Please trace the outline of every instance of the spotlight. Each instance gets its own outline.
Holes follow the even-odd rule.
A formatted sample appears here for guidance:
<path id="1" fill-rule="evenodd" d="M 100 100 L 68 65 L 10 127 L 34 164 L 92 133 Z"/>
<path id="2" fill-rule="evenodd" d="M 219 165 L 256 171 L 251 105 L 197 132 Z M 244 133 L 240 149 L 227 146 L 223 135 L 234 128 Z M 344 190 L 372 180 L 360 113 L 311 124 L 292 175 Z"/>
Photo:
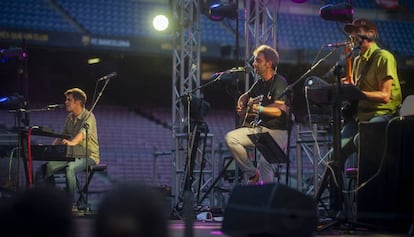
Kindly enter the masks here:
<path id="1" fill-rule="evenodd" d="M 205 3 L 204 7 L 204 11 L 205 13 L 209 18 L 210 19 L 214 21 L 221 21 L 225 18 L 235 19 L 237 16 L 237 5 L 234 3 L 224 3 L 220 1 L 214 0 L 207 0 Z"/>
<path id="2" fill-rule="evenodd" d="M 0 97 L 0 109 L 16 109 L 21 108 L 24 104 L 25 100 L 23 96 L 19 95 L 15 95 L 11 96 L 4 96 Z"/>
<path id="3" fill-rule="evenodd" d="M 16 59 L 21 60 L 25 59 L 27 57 L 27 53 L 25 52 L 20 48 L 10 48 L 8 49 L 0 49 L 0 60 L 3 64 L 4 63 L 12 59 Z"/>
<path id="4" fill-rule="evenodd" d="M 323 19 L 328 20 L 340 22 L 348 23 L 352 22 L 353 18 L 354 10 L 352 6 L 348 3 L 344 2 L 345 3 L 332 4 L 328 4 L 321 7 L 319 11 L 319 14 Z"/>
<path id="5" fill-rule="evenodd" d="M 154 17 L 153 22 L 153 26 L 155 30 L 160 31 L 164 31 L 168 28 L 169 24 L 169 19 L 164 15 L 158 15 Z"/>

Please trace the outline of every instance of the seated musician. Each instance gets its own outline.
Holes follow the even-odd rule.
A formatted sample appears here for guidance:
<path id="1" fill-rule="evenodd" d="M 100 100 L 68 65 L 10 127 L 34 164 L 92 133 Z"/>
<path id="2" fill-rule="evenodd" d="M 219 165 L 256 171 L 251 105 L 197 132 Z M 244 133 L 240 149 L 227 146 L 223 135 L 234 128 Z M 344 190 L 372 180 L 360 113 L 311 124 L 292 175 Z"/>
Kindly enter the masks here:
<path id="1" fill-rule="evenodd" d="M 276 69 L 279 62 L 279 56 L 276 50 L 266 45 L 260 45 L 253 53 L 255 58 L 253 65 L 257 74 L 262 78 L 255 82 L 250 89 L 239 97 L 237 105 L 237 111 L 240 117 L 244 120 L 242 127 L 238 128 L 227 133 L 225 137 L 225 141 L 237 164 L 250 184 L 254 184 L 260 181 L 267 182 L 273 182 L 275 178 L 275 168 L 261 156 L 258 162 L 258 170 L 249 158 L 246 148 L 255 146 L 253 142 L 249 139 L 248 135 L 268 132 L 283 150 L 286 150 L 288 136 L 286 119 L 287 117 L 287 107 L 285 104 L 285 95 L 281 99 L 277 98 L 284 90 L 287 86 L 287 82 L 284 77 L 276 73 Z M 251 114 L 254 118 L 252 122 L 246 121 Z"/>
<path id="2" fill-rule="evenodd" d="M 366 19 L 356 19 L 350 24 L 344 25 L 344 31 L 350 34 L 355 44 L 360 46 L 360 52 L 353 62 L 353 72 L 352 76 L 355 82 L 356 87 L 358 87 L 367 98 L 358 101 L 355 114 L 354 119 L 344 125 L 341 134 L 341 139 L 343 151 L 342 155 L 343 159 L 339 164 L 339 168 L 343 168 L 346 157 L 355 152 L 358 143 L 358 122 L 385 122 L 397 114 L 402 100 L 402 95 L 399 81 L 397 73 L 397 66 L 395 58 L 389 51 L 379 48 L 376 42 L 378 32 L 375 23 Z"/>
<path id="3" fill-rule="evenodd" d="M 46 169 L 44 172 L 44 178 L 47 179 L 52 178 L 54 173 L 60 170 L 65 169 L 66 174 L 67 190 L 72 200 L 75 200 L 76 180 L 75 173 L 83 171 L 86 169 L 86 165 L 95 164 L 99 164 L 99 150 L 96 121 L 94 114 L 89 112 L 85 107 L 87 97 L 85 92 L 78 88 L 73 88 L 66 91 L 64 94 L 66 98 L 65 103 L 66 109 L 69 113 L 67 116 L 64 124 L 63 133 L 71 136 L 71 139 L 64 139 L 56 138 L 52 145 L 66 145 L 70 146 L 79 145 L 86 148 L 90 151 L 90 155 L 87 160 L 87 164 L 84 158 L 77 158 L 73 161 L 68 162 L 64 161 L 49 161 L 46 165 Z M 86 138 L 86 133 L 89 136 Z"/>

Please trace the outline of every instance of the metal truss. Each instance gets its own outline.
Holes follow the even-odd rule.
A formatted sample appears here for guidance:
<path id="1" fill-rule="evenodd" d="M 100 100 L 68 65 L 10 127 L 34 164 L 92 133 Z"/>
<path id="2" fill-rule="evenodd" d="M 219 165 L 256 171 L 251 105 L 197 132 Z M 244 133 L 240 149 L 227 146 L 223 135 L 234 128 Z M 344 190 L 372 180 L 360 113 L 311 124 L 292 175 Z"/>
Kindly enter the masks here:
<path id="1" fill-rule="evenodd" d="M 173 6 L 173 13 L 178 22 L 174 36 L 172 88 L 172 114 L 173 136 L 175 148 L 173 155 L 173 180 L 172 191 L 177 203 L 182 190 L 182 182 L 185 171 L 185 161 L 190 158 L 190 149 L 192 141 L 189 121 L 190 117 L 188 113 L 189 109 L 188 99 L 191 103 L 191 96 L 195 96 L 200 97 L 200 92 L 193 89 L 200 87 L 200 50 L 201 46 L 200 23 L 201 6 L 199 0 L 175 0 Z M 245 66 L 251 67 L 252 53 L 253 49 L 262 44 L 266 44 L 277 49 L 277 20 L 279 0 L 248 0 L 244 2 L 245 16 Z M 202 182 L 201 187 L 208 186 L 214 176 L 214 167 L 203 172 L 206 177 L 202 177 Z M 212 150 L 202 156 L 214 158 L 214 151 L 213 142 L 208 139 L 204 139 L 201 143 L 206 142 Z M 246 90 L 250 87 L 249 77 L 255 74 L 246 74 L 245 86 Z M 197 175 L 199 172 L 197 162 L 194 171 Z M 200 177 L 193 181 L 192 188 L 195 184 L 195 181 L 199 181 Z M 207 138 L 212 138 L 213 134 L 209 134 Z M 207 162 L 212 164 L 215 162 L 209 161 Z M 199 144 L 202 146 L 206 144 Z"/>
<path id="2" fill-rule="evenodd" d="M 174 146 L 172 176 L 172 193 L 177 204 L 184 200 L 179 200 L 183 195 L 184 187 L 183 183 L 188 168 L 189 160 L 193 159 L 194 165 L 194 169 L 192 169 L 192 175 L 198 178 L 191 179 L 191 183 L 190 187 L 194 194 L 194 201 L 200 195 L 199 193 L 213 178 L 213 166 L 204 164 L 212 164 L 208 159 L 213 159 L 214 147 L 205 148 L 208 141 L 210 146 L 213 146 L 212 134 L 208 134 L 209 139 L 203 139 L 199 137 L 199 141 L 194 141 L 194 135 L 197 129 L 191 130 L 193 126 L 190 121 L 190 107 L 193 96 L 200 98 L 200 91 L 196 89 L 200 87 L 200 68 L 201 62 L 200 57 L 201 39 L 200 22 L 201 6 L 198 0 L 173 0 L 172 12 L 176 21 L 173 43 L 173 61 L 172 84 L 172 121 Z M 194 148 L 197 152 L 191 154 Z M 210 154 L 204 154 L 207 150 Z M 195 143 L 197 147 L 193 147 Z"/>
<path id="3" fill-rule="evenodd" d="M 245 2 L 245 54 L 245 66 L 251 67 L 252 74 L 246 74 L 245 87 L 246 91 L 252 83 L 250 80 L 251 75 L 256 80 L 254 72 L 251 63 L 253 60 L 252 51 L 261 44 L 266 44 L 278 50 L 277 39 L 277 33 L 279 8 L 282 0 L 249 0 Z M 317 156 L 316 145 L 311 141 L 304 138 L 305 137 L 313 132 L 317 134 L 321 135 L 317 128 L 313 127 L 313 131 L 303 131 L 299 125 L 297 128 L 297 150 L 296 154 L 297 168 L 297 189 L 307 193 L 315 191 L 316 187 L 312 186 L 311 190 L 304 190 L 307 184 L 303 179 L 303 163 L 304 161 L 302 157 L 303 154 L 308 157 L 313 166 L 314 178 L 312 179 L 313 183 L 318 184 L 320 162 L 324 161 L 327 158 L 325 156 L 318 161 Z M 326 137 L 325 134 L 322 139 L 323 141 Z M 325 142 L 320 143 L 325 144 Z"/>
<path id="4" fill-rule="evenodd" d="M 257 47 L 262 44 L 266 44 L 276 49 L 277 49 L 277 27 L 278 7 L 280 0 L 246 0 L 245 5 L 245 60 L 246 58 L 245 65 L 252 68 L 252 64 L 248 63 L 253 61 L 252 51 Z M 246 73 L 246 78 L 245 83 L 246 91 L 250 86 L 250 75 Z"/>

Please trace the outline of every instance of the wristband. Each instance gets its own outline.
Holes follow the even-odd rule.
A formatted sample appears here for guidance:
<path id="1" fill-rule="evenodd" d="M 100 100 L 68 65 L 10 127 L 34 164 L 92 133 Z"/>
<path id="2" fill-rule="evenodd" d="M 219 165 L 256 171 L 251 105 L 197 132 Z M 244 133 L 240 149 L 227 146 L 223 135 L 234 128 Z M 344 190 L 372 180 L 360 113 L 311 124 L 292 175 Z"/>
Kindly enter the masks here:
<path id="1" fill-rule="evenodd" d="M 263 112 L 263 106 L 259 106 L 259 108 L 258 112 L 261 113 Z"/>

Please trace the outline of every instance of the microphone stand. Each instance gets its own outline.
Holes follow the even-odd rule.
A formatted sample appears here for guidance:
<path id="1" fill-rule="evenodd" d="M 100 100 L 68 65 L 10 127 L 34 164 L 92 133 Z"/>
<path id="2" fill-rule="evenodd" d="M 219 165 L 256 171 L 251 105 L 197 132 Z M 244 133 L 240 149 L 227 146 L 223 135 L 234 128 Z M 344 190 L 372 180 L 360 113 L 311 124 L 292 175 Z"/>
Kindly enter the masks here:
<path id="1" fill-rule="evenodd" d="M 208 82 L 185 93 L 178 98 L 186 98 L 187 116 L 187 154 L 186 169 L 184 181 L 183 193 L 179 195 L 179 199 L 177 204 L 176 205 L 176 209 L 182 198 L 183 200 L 183 206 L 188 207 L 193 201 L 190 191 L 191 191 L 191 183 L 189 179 L 192 174 L 192 155 L 196 155 L 194 152 L 196 148 L 191 146 L 191 120 L 190 122 L 191 116 L 191 106 L 192 94 L 197 91 L 209 86 L 215 83 L 220 80 L 225 73 L 220 73 L 215 79 Z M 196 134 L 194 139 L 193 146 L 197 144 L 198 146 L 198 141 L 194 141 L 199 139 L 199 135 L 197 130 L 199 126 L 194 126 L 193 130 Z M 192 214 L 184 213 L 184 218 L 186 219 Z M 188 212 L 188 208 L 184 208 L 184 212 Z M 206 195 L 204 195 L 200 202 L 204 199 Z M 202 158 L 204 160 L 204 153 Z M 202 175 L 202 172 L 199 173 Z"/>
<path id="2" fill-rule="evenodd" d="M 341 127 L 340 125 L 341 115 L 341 104 L 344 97 L 349 97 L 348 95 L 344 95 L 344 89 L 340 73 L 344 63 L 361 47 L 357 46 L 347 54 L 345 58 L 339 61 L 330 69 L 328 73 L 332 71 L 336 78 L 336 86 L 331 89 L 333 89 L 332 94 L 336 95 L 336 99 L 332 102 L 332 116 L 333 124 L 332 128 L 333 148 L 333 154 L 332 158 L 333 164 L 333 169 L 326 168 L 323 175 L 320 186 L 315 195 L 315 200 L 318 202 L 327 185 L 329 176 L 335 179 L 331 181 L 330 195 L 335 194 L 333 198 L 334 202 L 330 204 L 334 212 L 336 220 L 321 227 L 317 230 L 323 230 L 331 226 L 348 221 L 349 215 L 347 208 L 344 211 L 344 217 L 339 215 L 344 203 L 344 199 L 342 195 L 343 185 L 343 174 L 342 176 L 343 169 L 341 149 L 341 135 L 340 131 Z M 333 186 L 336 185 L 336 191 Z M 334 174 L 336 170 L 337 174 Z"/>
<path id="3" fill-rule="evenodd" d="M 86 136 L 85 141 L 85 184 L 87 184 L 88 180 L 89 173 L 88 162 L 89 157 L 88 154 L 89 131 L 89 124 L 87 124 L 87 121 L 91 115 L 95 108 L 110 80 L 109 76 L 105 81 L 105 82 L 97 96 L 91 108 L 88 112 L 83 121 L 80 127 L 80 129 L 84 128 Z M 85 191 L 85 211 L 90 211 L 89 203 L 88 198 L 88 190 L 86 189 L 87 190 L 82 190 L 81 192 Z M 98 79 L 97 83 L 101 82 Z"/>
<path id="4" fill-rule="evenodd" d="M 276 99 L 279 99 L 285 95 L 290 91 L 303 79 L 318 66 L 323 62 L 331 55 L 337 50 L 337 48 L 333 48 L 329 53 L 320 59 L 313 65 L 303 74 L 294 82 L 286 87 L 281 93 L 281 94 L 276 97 Z"/>
<path id="5" fill-rule="evenodd" d="M 200 206 L 201 204 L 204 200 L 210 193 L 223 175 L 224 175 L 225 170 L 228 168 L 231 163 L 231 161 L 229 161 L 220 173 L 212 183 L 208 189 L 200 199 L 199 196 L 199 192 L 198 194 L 197 201 Z M 209 86 L 222 79 L 221 77 L 227 73 L 221 73 L 213 80 L 208 82 L 201 86 L 193 89 L 193 90 L 189 92 L 191 94 L 195 92 L 196 91 Z M 200 172 L 200 175 L 202 175 L 202 172 Z M 236 172 L 236 177 L 237 175 L 237 170 Z M 248 73 L 246 70 L 245 73 Z M 204 155 L 203 158 L 204 160 Z"/>

